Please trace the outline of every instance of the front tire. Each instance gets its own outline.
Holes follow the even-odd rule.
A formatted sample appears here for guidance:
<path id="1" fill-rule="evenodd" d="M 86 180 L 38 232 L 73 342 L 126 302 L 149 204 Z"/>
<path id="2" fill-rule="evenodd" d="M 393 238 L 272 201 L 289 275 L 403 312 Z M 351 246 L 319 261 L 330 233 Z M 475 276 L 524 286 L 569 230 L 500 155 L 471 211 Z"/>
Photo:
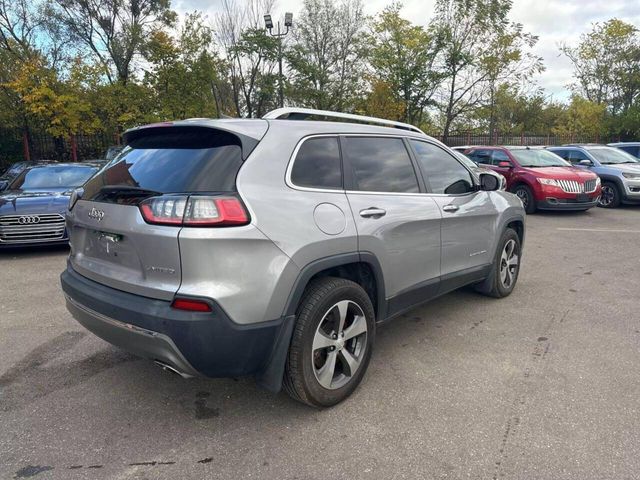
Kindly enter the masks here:
<path id="1" fill-rule="evenodd" d="M 535 198 L 531 189 L 526 185 L 517 185 L 513 192 L 522 202 L 525 210 L 527 214 L 533 214 L 536 210 L 536 205 Z"/>
<path id="2" fill-rule="evenodd" d="M 602 185 L 602 191 L 598 205 L 603 208 L 615 208 L 619 206 L 621 202 L 621 196 L 618 188 L 616 184 L 611 182 L 604 182 Z"/>
<path id="3" fill-rule="evenodd" d="M 516 285 L 519 273 L 521 260 L 521 246 L 520 239 L 515 231 L 511 228 L 507 228 L 500 239 L 490 274 L 486 279 L 475 287 L 479 293 L 496 298 L 502 298 L 510 295 Z"/>
<path id="4" fill-rule="evenodd" d="M 354 282 L 340 278 L 326 277 L 313 281 L 307 288 L 297 311 L 297 319 L 285 368 L 284 387 L 288 394 L 294 399 L 314 407 L 330 407 L 344 400 L 354 392 L 364 376 L 371 356 L 375 335 L 375 314 L 370 298 L 362 288 Z"/>

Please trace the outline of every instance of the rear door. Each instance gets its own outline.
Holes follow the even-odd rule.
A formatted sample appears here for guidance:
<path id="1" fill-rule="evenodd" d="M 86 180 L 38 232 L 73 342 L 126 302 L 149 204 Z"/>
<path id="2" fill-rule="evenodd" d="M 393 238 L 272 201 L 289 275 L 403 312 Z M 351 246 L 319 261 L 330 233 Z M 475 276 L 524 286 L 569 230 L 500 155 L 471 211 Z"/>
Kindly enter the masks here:
<path id="1" fill-rule="evenodd" d="M 447 282 L 459 276 L 472 275 L 481 267 L 492 262 L 491 244 L 495 236 L 498 211 L 491 200 L 489 192 L 478 191 L 474 185 L 472 175 L 454 156 L 439 146 L 428 142 L 412 139 L 410 142 L 432 198 L 442 212 L 442 234 L 441 276 L 446 289 Z"/>
<path id="2" fill-rule="evenodd" d="M 342 140 L 348 201 L 352 210 L 358 232 L 359 251 L 373 253 L 378 259 L 384 273 L 386 295 L 390 300 L 389 307 L 392 314 L 420 300 L 425 300 L 436 292 L 440 271 L 440 227 L 441 215 L 437 204 L 425 193 L 423 185 L 419 180 L 404 139 L 399 137 L 365 136 L 344 136 Z"/>
<path id="3" fill-rule="evenodd" d="M 140 202 L 151 197 L 166 196 L 163 209 L 180 209 L 179 201 L 171 201 L 181 194 L 234 192 L 236 175 L 242 163 L 242 144 L 237 136 L 211 128 L 199 127 L 166 127 L 148 129 L 133 140 L 117 161 L 101 171 L 86 184 L 82 196 L 67 216 L 71 247 L 70 262 L 73 269 L 85 277 L 114 288 L 147 297 L 170 300 L 181 284 L 181 266 L 178 239 L 180 226 L 152 225 L 145 222 L 138 207 Z"/>

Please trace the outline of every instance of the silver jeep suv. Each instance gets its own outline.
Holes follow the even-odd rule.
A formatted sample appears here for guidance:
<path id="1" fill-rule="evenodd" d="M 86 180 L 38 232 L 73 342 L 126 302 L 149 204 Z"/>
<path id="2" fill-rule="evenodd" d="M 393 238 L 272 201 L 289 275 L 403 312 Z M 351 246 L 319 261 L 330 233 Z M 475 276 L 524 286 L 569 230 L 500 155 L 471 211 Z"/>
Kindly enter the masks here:
<path id="1" fill-rule="evenodd" d="M 283 387 L 293 398 L 320 408 L 334 405 L 349 396 L 361 382 L 372 354 L 377 325 L 436 297 L 468 284 L 495 298 L 509 295 L 517 282 L 525 230 L 525 213 L 518 197 L 500 190 L 496 176 L 470 171 L 442 144 L 409 125 L 367 117 L 301 109 L 279 109 L 260 119 L 214 120 L 198 119 L 150 125 L 125 132 L 126 149 L 71 197 L 67 219 L 71 248 L 68 266 L 61 279 L 69 311 L 85 327 L 108 342 L 155 361 L 159 366 L 184 376 L 203 375 L 213 377 L 254 376 L 259 384 L 276 393 Z"/>

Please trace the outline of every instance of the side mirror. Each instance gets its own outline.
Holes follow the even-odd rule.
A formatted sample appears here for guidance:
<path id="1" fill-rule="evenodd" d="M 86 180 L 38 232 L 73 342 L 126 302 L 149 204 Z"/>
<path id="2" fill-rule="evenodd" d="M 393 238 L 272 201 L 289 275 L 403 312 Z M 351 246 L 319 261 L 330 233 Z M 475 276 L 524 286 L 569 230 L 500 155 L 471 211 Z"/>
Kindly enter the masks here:
<path id="1" fill-rule="evenodd" d="M 498 167 L 505 168 L 512 168 L 512 164 L 508 161 L 500 161 L 498 165 Z"/>
<path id="2" fill-rule="evenodd" d="M 498 190 L 500 186 L 500 182 L 498 178 L 494 175 L 487 173 L 480 173 L 480 189 L 484 191 L 494 191 Z"/>
<path id="3" fill-rule="evenodd" d="M 7 180 L 0 180 L 0 192 L 6 190 L 9 185 L 9 181 Z"/>
<path id="4" fill-rule="evenodd" d="M 584 159 L 579 161 L 579 165 L 582 166 L 588 167 L 593 165 L 592 161 L 588 159 Z"/>

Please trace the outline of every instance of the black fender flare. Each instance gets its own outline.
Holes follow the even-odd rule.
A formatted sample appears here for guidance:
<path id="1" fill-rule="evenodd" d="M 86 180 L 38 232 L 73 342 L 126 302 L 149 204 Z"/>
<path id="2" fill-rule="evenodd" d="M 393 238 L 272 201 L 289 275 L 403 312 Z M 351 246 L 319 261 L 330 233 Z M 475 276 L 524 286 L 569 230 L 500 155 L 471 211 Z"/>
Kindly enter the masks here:
<path id="1" fill-rule="evenodd" d="M 373 272 L 376 284 L 377 300 L 377 321 L 386 318 L 387 308 L 385 293 L 384 279 L 381 266 L 376 256 L 370 252 L 352 252 L 325 257 L 314 261 L 302 268 L 292 288 L 287 301 L 282 319 L 280 330 L 270 356 L 263 370 L 255 375 L 258 385 L 272 392 L 276 393 L 281 390 L 287 356 L 292 336 L 296 318 L 296 311 L 307 285 L 313 276 L 324 270 L 344 265 L 356 263 L 365 263 L 369 265 Z"/>

